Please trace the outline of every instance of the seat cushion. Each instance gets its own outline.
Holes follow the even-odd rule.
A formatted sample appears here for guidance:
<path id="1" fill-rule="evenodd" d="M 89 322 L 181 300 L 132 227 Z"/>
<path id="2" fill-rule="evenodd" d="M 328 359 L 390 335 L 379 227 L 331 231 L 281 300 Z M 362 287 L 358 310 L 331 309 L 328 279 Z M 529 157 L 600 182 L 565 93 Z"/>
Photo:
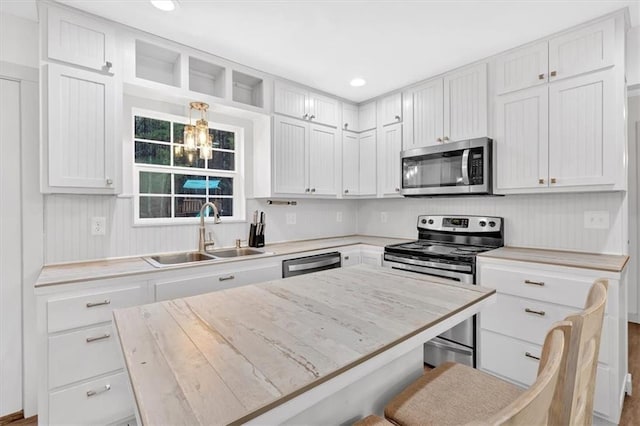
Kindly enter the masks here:
<path id="1" fill-rule="evenodd" d="M 360 420 L 352 426 L 395 426 L 394 424 L 383 418 L 375 415 L 370 415 Z"/>
<path id="2" fill-rule="evenodd" d="M 464 365 L 453 363 L 445 363 L 435 369 L 426 373 L 410 385 L 392 400 L 385 408 L 385 417 L 398 425 L 435 425 L 439 426 L 464 424 L 470 422 L 486 419 L 514 401 L 525 390 L 488 374 Z"/>

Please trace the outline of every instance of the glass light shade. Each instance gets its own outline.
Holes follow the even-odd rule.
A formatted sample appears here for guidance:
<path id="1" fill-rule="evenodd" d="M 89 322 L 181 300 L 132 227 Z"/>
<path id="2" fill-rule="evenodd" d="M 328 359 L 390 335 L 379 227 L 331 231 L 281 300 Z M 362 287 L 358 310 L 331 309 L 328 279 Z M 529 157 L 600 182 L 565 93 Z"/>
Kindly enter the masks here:
<path id="1" fill-rule="evenodd" d="M 184 130 L 184 148 L 188 151 L 194 151 L 197 149 L 196 142 L 195 127 L 192 125 L 185 125 Z"/>
<path id="2" fill-rule="evenodd" d="M 202 147 L 206 145 L 209 138 L 209 130 L 207 121 L 201 119 L 196 122 L 196 141 L 198 147 Z"/>
<path id="3" fill-rule="evenodd" d="M 200 158 L 203 159 L 207 160 L 211 160 L 213 156 L 212 141 L 210 136 L 208 136 L 206 141 L 205 144 L 200 147 Z"/>

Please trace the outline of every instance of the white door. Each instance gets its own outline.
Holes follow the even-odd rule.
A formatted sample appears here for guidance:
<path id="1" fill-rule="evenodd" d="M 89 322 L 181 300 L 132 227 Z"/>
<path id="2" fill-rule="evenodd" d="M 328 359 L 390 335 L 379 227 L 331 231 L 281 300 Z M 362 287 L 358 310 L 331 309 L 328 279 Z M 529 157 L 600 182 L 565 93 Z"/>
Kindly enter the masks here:
<path id="1" fill-rule="evenodd" d="M 402 148 L 402 123 L 385 126 L 381 131 L 380 149 L 382 154 L 380 163 L 381 191 L 382 195 L 399 195 L 401 184 L 401 162 L 400 155 Z"/>
<path id="2" fill-rule="evenodd" d="M 305 122 L 276 116 L 274 119 L 273 164 L 274 192 L 286 194 L 303 194 L 307 193 L 309 188 L 307 175 L 308 165 L 308 139 L 309 125 Z"/>
<path id="3" fill-rule="evenodd" d="M 21 218 L 20 149 L 21 145 L 20 82 L 0 78 L 0 153 L 0 379 L 0 417 L 20 411 L 22 407 L 22 274 L 21 270 L 22 262 Z"/>
<path id="4" fill-rule="evenodd" d="M 548 187 L 548 86 L 544 85 L 504 95 L 498 96 L 496 106 L 497 132 L 494 144 L 494 149 L 496 153 L 496 190 L 503 190 Z"/>
<path id="5" fill-rule="evenodd" d="M 379 125 L 384 126 L 402 122 L 402 93 L 396 93 L 398 94 L 391 95 L 384 98 L 379 101 Z"/>
<path id="6" fill-rule="evenodd" d="M 309 177 L 310 191 L 312 195 L 336 195 L 336 160 L 337 130 L 319 125 L 309 124 Z"/>
<path id="7" fill-rule="evenodd" d="M 549 41 L 549 61 L 550 81 L 561 79 L 614 65 L 615 25 L 614 18 L 554 38 Z"/>
<path id="8" fill-rule="evenodd" d="M 47 11 L 48 15 L 47 24 L 48 24 L 47 51 L 49 58 L 96 70 L 109 72 L 113 71 L 115 51 L 115 39 L 113 28 L 100 21 L 67 12 L 50 6 Z"/>
<path id="9" fill-rule="evenodd" d="M 110 191 L 115 193 L 117 175 L 115 175 L 116 132 L 114 128 L 116 111 L 115 106 L 115 87 L 113 77 L 79 69 L 51 64 L 48 67 L 47 95 L 48 128 L 47 141 L 49 180 L 50 187 L 87 189 L 89 194 L 93 188 L 104 193 Z"/>
<path id="10" fill-rule="evenodd" d="M 376 132 L 374 129 L 366 132 L 361 133 L 359 137 L 359 191 L 360 195 L 375 196 L 377 192 L 377 155 Z"/>
<path id="11" fill-rule="evenodd" d="M 358 118 L 358 107 L 355 105 L 343 103 L 342 110 L 342 129 L 350 131 L 359 131 Z"/>
<path id="12" fill-rule="evenodd" d="M 405 114 L 403 142 L 403 149 L 408 149 L 436 145 L 442 143 L 443 133 L 443 79 L 438 79 L 419 86 L 407 93 L 411 98 L 410 116 Z"/>
<path id="13" fill-rule="evenodd" d="M 613 70 L 602 71 L 552 83 L 549 89 L 549 186 L 578 186 L 615 184 L 617 173 L 625 165 L 619 162 L 619 156 L 616 149 L 606 147 L 615 143 L 615 125 L 616 121 L 615 94 L 613 83 Z"/>
<path id="14" fill-rule="evenodd" d="M 342 141 L 342 149 L 343 155 L 342 162 L 343 170 L 342 177 L 343 181 L 342 186 L 342 191 L 344 196 L 358 195 L 359 191 L 359 136 L 355 133 L 347 132 L 343 132 Z"/>
<path id="15" fill-rule="evenodd" d="M 376 128 L 377 124 L 377 112 L 376 103 L 377 102 L 373 101 L 359 106 L 358 110 L 360 131 L 367 131 Z"/>
<path id="16" fill-rule="evenodd" d="M 334 127 L 338 127 L 339 121 L 338 115 L 339 115 L 339 103 L 334 99 L 323 96 L 313 93 L 311 93 L 309 97 L 309 118 L 308 116 L 309 121 L 320 124 L 323 124 Z"/>
<path id="17" fill-rule="evenodd" d="M 459 141 L 487 136 L 487 111 L 488 107 L 487 96 L 487 63 L 482 63 L 464 69 L 448 75 L 444 76 L 444 141 Z"/>
<path id="18" fill-rule="evenodd" d="M 539 85 L 544 84 L 548 81 L 548 42 L 544 41 L 528 47 L 523 48 L 507 53 L 496 58 L 496 69 L 495 73 L 496 89 L 496 94 L 501 94 Z"/>
<path id="19" fill-rule="evenodd" d="M 295 86 L 289 85 L 276 81 L 275 86 L 275 99 L 274 112 L 301 119 L 307 119 L 309 115 L 309 100 L 308 91 Z"/>

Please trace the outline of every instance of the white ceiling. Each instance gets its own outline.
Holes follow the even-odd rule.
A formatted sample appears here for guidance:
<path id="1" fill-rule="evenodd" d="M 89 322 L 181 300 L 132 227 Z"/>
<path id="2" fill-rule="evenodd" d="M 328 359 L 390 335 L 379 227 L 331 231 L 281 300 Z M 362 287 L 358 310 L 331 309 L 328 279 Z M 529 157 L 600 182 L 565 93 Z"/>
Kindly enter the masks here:
<path id="1" fill-rule="evenodd" d="M 59 0 L 68 5 L 201 49 L 254 68 L 287 78 L 354 101 L 362 101 L 403 86 L 516 46 L 629 5 L 633 26 L 640 22 L 640 0 L 583 1 L 541 0 L 517 1 L 334 1 L 275 0 L 231 1 L 180 0 L 174 12 L 163 12 L 156 9 L 146 0 Z M 349 82 L 355 76 L 366 78 L 367 84 L 359 88 L 350 87 Z"/>

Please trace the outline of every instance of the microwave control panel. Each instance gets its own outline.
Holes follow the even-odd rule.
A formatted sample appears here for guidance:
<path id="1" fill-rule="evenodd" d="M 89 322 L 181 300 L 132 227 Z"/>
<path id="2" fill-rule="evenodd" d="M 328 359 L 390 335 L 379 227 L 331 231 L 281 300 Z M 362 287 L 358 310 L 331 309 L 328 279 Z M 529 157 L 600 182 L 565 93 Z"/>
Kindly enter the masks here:
<path id="1" fill-rule="evenodd" d="M 470 185 L 478 185 L 483 184 L 483 159 L 482 148 L 477 150 L 472 150 L 470 153 L 469 167 L 470 171 L 469 176 Z"/>

